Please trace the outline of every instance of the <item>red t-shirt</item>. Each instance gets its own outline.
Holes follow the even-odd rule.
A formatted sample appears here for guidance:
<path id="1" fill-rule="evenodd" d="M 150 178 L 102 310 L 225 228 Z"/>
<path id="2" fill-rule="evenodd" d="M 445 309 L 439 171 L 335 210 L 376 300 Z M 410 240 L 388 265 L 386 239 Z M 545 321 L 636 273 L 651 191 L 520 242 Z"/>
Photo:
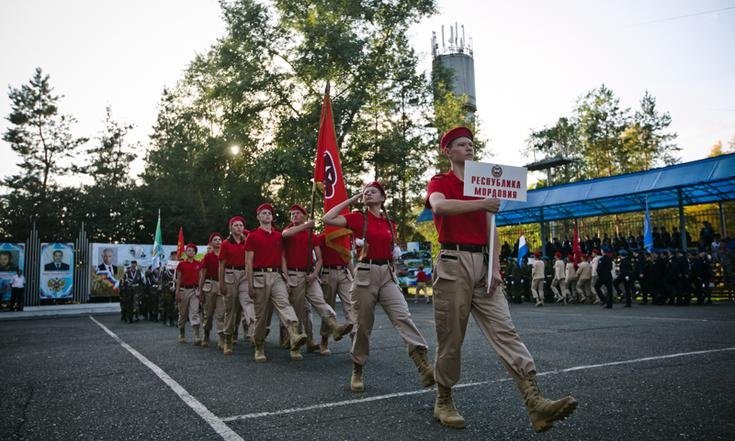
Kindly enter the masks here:
<path id="1" fill-rule="evenodd" d="M 228 239 L 223 241 L 220 249 L 219 260 L 224 261 L 226 267 L 232 267 L 245 268 L 245 245 L 247 236 L 246 232 L 245 235 L 240 243 L 232 242 Z"/>
<path id="2" fill-rule="evenodd" d="M 190 286 L 198 284 L 199 276 L 200 262 L 195 261 L 189 262 L 185 260 L 179 262 L 176 269 L 177 273 L 181 275 L 180 280 L 181 286 Z"/>
<path id="3" fill-rule="evenodd" d="M 245 250 L 254 252 L 253 261 L 253 269 L 264 268 L 280 268 L 283 249 L 282 234 L 274 228 L 270 233 L 260 227 L 250 232 L 245 243 Z"/>
<path id="4" fill-rule="evenodd" d="M 417 282 L 426 282 L 428 279 L 427 275 L 423 270 L 416 272 Z"/>
<path id="5" fill-rule="evenodd" d="M 206 279 L 217 279 L 218 277 L 219 260 L 217 254 L 210 252 L 206 254 L 201 263 L 201 267 L 206 268 Z"/>
<path id="6" fill-rule="evenodd" d="M 434 222 L 439 235 L 439 242 L 447 244 L 459 244 L 486 245 L 488 241 L 487 218 L 484 209 L 473 212 L 458 215 L 442 216 L 434 214 Z M 428 185 L 426 200 L 425 204 L 426 208 L 431 208 L 429 198 L 433 192 L 443 193 L 446 199 L 467 200 L 477 200 L 482 198 L 464 196 L 463 191 L 464 183 L 451 171 L 432 177 Z"/>
<path id="7" fill-rule="evenodd" d="M 317 245 L 321 250 L 323 265 L 328 266 L 347 266 L 350 260 L 345 260 L 339 253 L 330 247 L 326 245 L 325 237 L 324 233 L 317 235 Z"/>
<path id="8" fill-rule="evenodd" d="M 288 238 L 283 239 L 284 244 L 283 244 L 288 268 L 307 268 L 313 252 L 309 248 L 309 236 L 311 232 L 307 229 L 299 232 Z M 312 249 L 315 245 L 316 237 L 312 237 L 311 242 Z"/>
<path id="9" fill-rule="evenodd" d="M 389 225 L 388 220 L 382 217 L 379 218 L 368 211 L 367 231 L 366 238 L 363 238 L 363 230 L 364 218 L 362 212 L 356 211 L 343 216 L 347 219 L 347 228 L 351 230 L 356 238 L 364 239 L 369 244 L 367 259 L 392 260 L 393 238 L 391 231 L 391 227 L 395 233 L 395 224 Z"/>

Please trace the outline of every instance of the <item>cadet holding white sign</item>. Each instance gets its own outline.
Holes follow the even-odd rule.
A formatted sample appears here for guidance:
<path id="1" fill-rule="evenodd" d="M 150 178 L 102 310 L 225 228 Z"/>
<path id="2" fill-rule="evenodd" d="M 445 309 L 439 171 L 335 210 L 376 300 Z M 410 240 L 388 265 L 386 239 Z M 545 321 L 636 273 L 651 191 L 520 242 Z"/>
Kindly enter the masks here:
<path id="1" fill-rule="evenodd" d="M 451 168 L 447 173 L 434 176 L 428 184 L 426 207 L 432 209 L 442 251 L 437 260 L 434 287 L 434 311 L 438 344 L 435 372 L 437 395 L 433 416 L 444 425 L 454 428 L 464 428 L 465 421 L 454 406 L 451 394 L 451 387 L 459 381 L 461 365 L 461 347 L 464 339 L 470 312 L 515 382 L 524 398 L 534 430 L 538 432 L 549 430 L 554 422 L 570 415 L 578 404 L 571 396 L 555 401 L 545 399 L 538 389 L 534 360 L 521 340 L 514 327 L 503 290 L 500 272 L 498 240 L 494 240 L 494 249 L 488 249 L 488 236 L 495 238 L 497 233 L 489 218 L 499 210 L 499 200 L 465 196 L 465 179 L 469 174 L 465 175 L 465 162 L 473 159 L 473 134 L 467 127 L 457 127 L 448 131 L 441 139 L 441 148 L 449 159 Z M 525 192 L 525 178 L 522 190 L 510 183 L 505 192 Z M 476 179 L 474 184 L 494 187 L 496 182 Z M 488 260 L 491 256 L 493 270 L 491 279 L 488 284 Z M 493 177 L 498 178 L 498 170 L 492 170 Z"/>

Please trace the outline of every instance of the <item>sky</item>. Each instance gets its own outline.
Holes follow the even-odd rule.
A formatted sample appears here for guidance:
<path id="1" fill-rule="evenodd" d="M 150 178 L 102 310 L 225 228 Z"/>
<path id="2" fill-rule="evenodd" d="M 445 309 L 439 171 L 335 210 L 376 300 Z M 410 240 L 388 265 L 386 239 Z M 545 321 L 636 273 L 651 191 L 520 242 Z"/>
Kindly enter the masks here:
<path id="1" fill-rule="evenodd" d="M 522 154 L 530 131 L 553 124 L 560 116 L 570 116 L 577 98 L 604 83 L 620 98 L 622 107 L 636 108 L 646 89 L 657 99 L 658 108 L 672 115 L 671 131 L 677 133 L 682 162 L 704 158 L 718 139 L 726 145 L 735 135 L 735 0 L 612 0 L 502 1 L 438 0 L 439 12 L 406 30 L 421 59 L 421 69 L 428 72 L 431 62 L 431 33 L 456 22 L 464 25 L 466 37 L 472 39 L 475 67 L 477 111 L 481 137 L 489 141 L 490 153 L 483 161 L 520 166 L 535 160 Z M 105 107 L 110 105 L 115 120 L 136 125 L 129 138 L 146 146 L 163 88 L 175 85 L 194 56 L 207 50 L 225 31 L 217 0 L 126 0 L 3 0 L 0 4 L 0 85 L 6 88 L 0 98 L 0 132 L 7 130 L 10 105 L 6 89 L 27 83 L 37 66 L 50 75 L 55 92 L 64 96 L 59 105 L 62 112 L 77 117 L 74 133 L 78 136 L 96 137 L 102 129 Z M 0 178 L 17 172 L 18 159 L 5 141 L 0 140 Z M 130 167 L 134 174 L 142 169 L 141 160 Z"/>

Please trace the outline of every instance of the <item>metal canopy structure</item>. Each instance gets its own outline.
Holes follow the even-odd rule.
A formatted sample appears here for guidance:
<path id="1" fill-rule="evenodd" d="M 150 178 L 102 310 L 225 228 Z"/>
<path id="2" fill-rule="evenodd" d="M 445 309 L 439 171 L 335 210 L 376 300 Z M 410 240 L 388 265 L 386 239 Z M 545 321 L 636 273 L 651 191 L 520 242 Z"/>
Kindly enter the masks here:
<path id="1" fill-rule="evenodd" d="M 644 171 L 560 185 L 528 191 L 528 202 L 503 201 L 496 217 L 497 226 L 513 225 L 641 211 L 645 209 L 646 200 L 650 210 L 735 200 L 735 153 Z"/>

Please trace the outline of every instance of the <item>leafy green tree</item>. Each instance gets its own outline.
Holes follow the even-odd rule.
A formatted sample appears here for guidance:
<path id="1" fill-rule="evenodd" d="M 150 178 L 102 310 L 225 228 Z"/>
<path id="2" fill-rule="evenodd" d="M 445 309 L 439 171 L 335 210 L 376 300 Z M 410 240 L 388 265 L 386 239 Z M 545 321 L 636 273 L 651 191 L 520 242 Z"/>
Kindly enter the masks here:
<path id="1" fill-rule="evenodd" d="M 20 173 L 5 178 L 1 184 L 10 191 L 4 196 L 7 211 L 2 220 L 2 229 L 12 238 L 22 241 L 34 220 L 44 239 L 63 239 L 63 232 L 71 227 L 68 215 L 69 205 L 78 195 L 77 189 L 59 193 L 58 179 L 75 170 L 71 160 L 80 145 L 84 144 L 88 139 L 74 136 L 70 128 L 76 121 L 72 116 L 59 113 L 58 104 L 61 97 L 53 93 L 49 77 L 38 67 L 29 83 L 17 88 L 11 86 L 8 94 L 11 102 L 11 112 L 7 118 L 11 124 L 2 137 L 20 157 Z"/>

